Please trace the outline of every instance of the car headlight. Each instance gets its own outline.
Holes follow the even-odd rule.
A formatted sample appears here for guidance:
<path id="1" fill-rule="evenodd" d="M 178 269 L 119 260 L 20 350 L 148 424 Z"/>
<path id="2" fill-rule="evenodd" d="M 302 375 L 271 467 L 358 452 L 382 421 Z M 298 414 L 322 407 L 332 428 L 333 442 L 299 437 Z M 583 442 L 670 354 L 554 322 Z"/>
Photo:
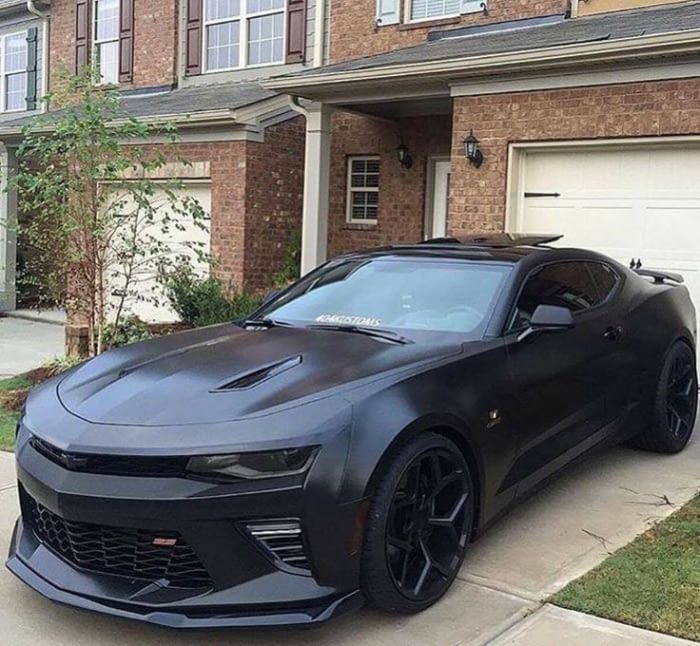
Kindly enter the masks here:
<path id="1" fill-rule="evenodd" d="M 317 452 L 317 447 L 306 447 L 301 448 L 210 456 L 194 457 L 190 459 L 187 465 L 187 471 L 194 475 L 248 479 L 258 479 L 279 477 L 300 474 L 306 472 L 312 464 Z"/>

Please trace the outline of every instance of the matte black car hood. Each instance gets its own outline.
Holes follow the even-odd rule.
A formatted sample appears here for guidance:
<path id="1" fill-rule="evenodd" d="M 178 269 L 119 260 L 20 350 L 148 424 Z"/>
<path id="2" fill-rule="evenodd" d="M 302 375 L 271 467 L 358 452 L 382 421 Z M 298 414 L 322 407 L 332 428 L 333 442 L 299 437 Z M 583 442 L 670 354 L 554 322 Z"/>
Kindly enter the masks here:
<path id="1" fill-rule="evenodd" d="M 391 370 L 459 351 L 459 345 L 408 344 L 398 345 L 351 333 L 290 328 L 277 328 L 260 331 L 246 331 L 230 324 L 162 338 L 108 352 L 78 368 L 58 384 L 58 395 L 64 407 L 76 416 L 94 423 L 137 426 L 185 425 L 214 423 L 252 416 L 367 377 L 376 377 Z"/>

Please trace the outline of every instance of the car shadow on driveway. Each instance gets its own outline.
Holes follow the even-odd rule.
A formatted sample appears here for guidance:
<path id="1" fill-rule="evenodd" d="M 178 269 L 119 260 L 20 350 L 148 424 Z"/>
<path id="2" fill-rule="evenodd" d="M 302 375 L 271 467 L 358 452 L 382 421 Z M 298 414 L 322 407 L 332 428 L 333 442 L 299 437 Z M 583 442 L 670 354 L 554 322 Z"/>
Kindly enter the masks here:
<path id="1" fill-rule="evenodd" d="M 676 510 L 700 489 L 700 438 L 697 434 L 685 452 L 675 456 L 661 456 L 621 447 L 613 448 L 585 462 L 510 513 L 474 545 L 454 587 L 435 608 L 413 617 L 391 617 L 365 609 L 314 630 L 228 630 L 185 633 L 86 613 L 54 605 L 27 588 L 4 569 L 0 573 L 0 642 L 16 645 L 111 646 L 145 644 L 172 646 L 200 644 L 252 645 L 383 644 L 485 644 L 538 607 L 539 601 L 595 565 L 657 520 Z M 11 528 L 18 511 L 16 488 L 7 484 L 0 487 L 0 553 L 7 554 Z M 0 465 L 7 472 L 12 460 L 2 459 Z"/>

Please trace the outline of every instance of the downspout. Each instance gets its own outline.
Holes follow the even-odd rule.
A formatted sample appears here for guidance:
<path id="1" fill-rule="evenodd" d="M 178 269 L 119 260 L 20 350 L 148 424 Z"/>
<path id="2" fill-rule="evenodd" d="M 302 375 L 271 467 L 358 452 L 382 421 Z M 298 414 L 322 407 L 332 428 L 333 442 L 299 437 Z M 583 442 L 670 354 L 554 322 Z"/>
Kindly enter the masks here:
<path id="1" fill-rule="evenodd" d="M 575 18 L 578 16 L 578 12 L 579 0 L 570 0 L 570 16 L 571 18 Z"/>
<path id="2" fill-rule="evenodd" d="M 50 14 L 41 10 L 36 7 L 35 0 L 27 0 L 27 11 L 41 19 L 43 23 L 42 28 L 42 84 L 41 111 L 46 112 L 48 108 L 47 102 L 43 100 L 44 96 L 48 93 L 49 75 L 49 58 L 50 36 Z"/>
<path id="3" fill-rule="evenodd" d="M 320 67 L 324 64 L 325 42 L 325 32 L 326 4 L 327 0 L 316 0 L 315 10 L 314 31 L 314 48 L 313 67 Z"/>

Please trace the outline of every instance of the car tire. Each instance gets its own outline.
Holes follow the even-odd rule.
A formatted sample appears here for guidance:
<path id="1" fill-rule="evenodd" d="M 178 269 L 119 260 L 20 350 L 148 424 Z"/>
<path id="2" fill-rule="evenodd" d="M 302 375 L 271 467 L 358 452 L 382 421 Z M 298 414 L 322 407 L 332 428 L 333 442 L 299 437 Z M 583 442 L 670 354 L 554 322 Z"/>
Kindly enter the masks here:
<path id="1" fill-rule="evenodd" d="M 475 507 L 475 491 L 469 467 L 460 449 L 446 437 L 430 432 L 412 438 L 393 454 L 384 468 L 371 500 L 366 523 L 361 558 L 361 589 L 368 603 L 375 608 L 392 613 L 410 614 L 422 611 L 437 602 L 451 586 L 464 559 L 474 523 Z"/>
<path id="2" fill-rule="evenodd" d="M 632 441 L 633 445 L 641 449 L 668 454 L 674 454 L 683 450 L 691 438 L 696 419 L 698 398 L 698 381 L 695 354 L 689 345 L 681 341 L 676 341 L 667 353 L 656 387 L 650 425 Z"/>

